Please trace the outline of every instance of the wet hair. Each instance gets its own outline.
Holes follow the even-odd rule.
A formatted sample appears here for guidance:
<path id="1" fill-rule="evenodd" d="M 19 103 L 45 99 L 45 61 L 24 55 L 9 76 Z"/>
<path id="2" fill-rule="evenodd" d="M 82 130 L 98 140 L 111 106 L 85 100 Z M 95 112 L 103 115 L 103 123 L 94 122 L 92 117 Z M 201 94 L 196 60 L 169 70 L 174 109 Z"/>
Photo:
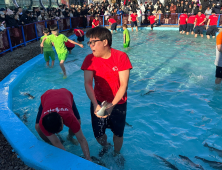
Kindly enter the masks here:
<path id="1" fill-rule="evenodd" d="M 62 123 L 61 116 L 56 112 L 52 112 L 48 114 L 42 118 L 42 124 L 46 131 L 50 132 L 48 133 L 54 133 L 52 134 L 59 133 L 61 131 Z"/>
<path id="2" fill-rule="evenodd" d="M 106 28 L 104 27 L 97 27 L 93 28 L 87 31 L 86 36 L 88 38 L 99 38 L 101 40 L 107 40 L 108 42 L 108 44 L 111 48 L 112 42 L 112 35 L 110 31 Z"/>
<path id="3" fill-rule="evenodd" d="M 45 34 L 49 33 L 49 29 L 48 28 L 44 28 L 43 31 Z"/>
<path id="4" fill-rule="evenodd" d="M 56 25 L 51 25 L 50 27 L 50 31 L 57 31 L 58 30 L 58 26 Z"/>
<path id="5" fill-rule="evenodd" d="M 123 27 L 127 28 L 127 25 L 126 24 L 123 24 L 122 28 Z"/>

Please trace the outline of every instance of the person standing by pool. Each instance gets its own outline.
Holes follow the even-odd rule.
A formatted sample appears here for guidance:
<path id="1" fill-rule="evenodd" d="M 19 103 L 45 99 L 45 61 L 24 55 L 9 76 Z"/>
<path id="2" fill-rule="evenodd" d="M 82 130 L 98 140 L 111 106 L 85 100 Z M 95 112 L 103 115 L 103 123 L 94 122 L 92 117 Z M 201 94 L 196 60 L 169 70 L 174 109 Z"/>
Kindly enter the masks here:
<path id="1" fill-rule="evenodd" d="M 128 48 L 130 45 L 130 34 L 128 28 L 127 30 L 127 25 L 125 24 L 123 24 L 123 31 L 124 29 L 123 34 L 123 46 L 124 48 Z"/>
<path id="2" fill-rule="evenodd" d="M 117 33 L 116 27 L 117 29 L 117 23 L 115 19 L 111 18 L 109 18 L 108 21 L 111 25 L 111 34 L 113 34 L 114 29 Z"/>
<path id="3" fill-rule="evenodd" d="M 138 23 L 139 21 L 137 16 L 137 12 L 136 11 L 132 11 L 134 12 L 130 15 L 131 19 L 131 28 L 133 33 L 133 31 L 134 25 L 136 28 L 137 33 L 138 31 L 137 21 Z"/>
<path id="4" fill-rule="evenodd" d="M 150 15 L 147 19 L 150 21 L 151 29 L 152 30 L 153 30 L 153 26 L 157 19 L 156 18 L 151 12 Z"/>
<path id="5" fill-rule="evenodd" d="M 196 16 L 194 15 L 190 15 L 192 16 L 189 16 L 187 23 L 186 35 L 190 35 L 189 34 L 190 31 L 192 35 L 194 34 L 193 30 L 194 28 L 194 24 Z"/>
<path id="6" fill-rule="evenodd" d="M 113 133 L 114 151 L 115 155 L 120 153 L 122 147 L 123 141 L 123 135 L 125 124 L 127 104 L 127 90 L 130 71 L 132 67 L 131 63 L 126 53 L 119 51 L 115 49 L 111 48 L 112 42 L 112 35 L 110 31 L 106 28 L 102 27 L 97 27 L 89 30 L 85 35 L 91 40 L 87 43 L 91 47 L 92 53 L 86 57 L 82 65 L 81 69 L 84 70 L 84 77 L 86 93 L 91 101 L 91 108 L 90 106 L 92 124 L 94 135 L 98 143 L 103 146 L 104 152 L 108 149 L 110 145 L 107 141 L 106 128 L 110 128 Z M 101 108 L 101 102 L 106 101 L 109 103 L 107 108 L 105 116 L 100 116 L 96 114 Z M 93 90 L 93 78 L 95 85 Z"/>
<path id="7" fill-rule="evenodd" d="M 185 11 L 180 15 L 178 23 L 179 27 L 179 30 L 180 34 L 184 34 L 186 31 L 186 29 L 188 18 L 187 14 L 186 9 L 184 9 Z"/>
<path id="8" fill-rule="evenodd" d="M 45 92 L 41 97 L 41 101 L 38 112 L 36 120 L 35 128 L 41 138 L 46 142 L 50 143 L 54 146 L 59 148 L 65 150 L 64 146 L 56 135 L 58 133 L 62 131 L 65 124 L 69 128 L 69 133 L 67 139 L 76 145 L 77 144 L 73 137 L 75 135 L 77 139 L 81 146 L 83 152 L 86 159 L 91 161 L 88 145 L 87 141 L 82 132 L 80 125 L 81 123 L 79 113 L 75 104 L 72 93 L 64 88 L 59 89 L 52 89 Z"/>
<path id="9" fill-rule="evenodd" d="M 44 54 L 44 58 L 46 62 L 46 65 L 49 66 L 49 59 L 50 61 L 49 57 L 51 57 L 52 60 L 51 67 L 55 66 L 54 65 L 55 57 L 55 53 L 52 48 L 52 43 L 48 40 L 44 42 L 44 47 L 42 48 L 41 46 L 41 55 L 42 53 Z M 42 42 L 43 38 L 48 36 L 49 34 L 49 30 L 48 28 L 44 28 L 43 33 L 45 35 L 40 38 L 40 43 Z"/>
<path id="10" fill-rule="evenodd" d="M 219 17 L 215 15 L 215 11 L 213 9 L 212 13 L 213 14 L 209 16 L 206 29 L 207 29 L 207 30 L 206 34 L 208 39 L 210 39 L 210 35 L 212 35 L 212 38 L 215 38 L 215 35 L 218 29 L 217 26 L 218 18 Z"/>
<path id="11" fill-rule="evenodd" d="M 216 66 L 216 73 L 215 78 L 216 76 L 215 83 L 216 84 L 220 84 L 222 80 L 222 32 L 221 32 L 217 35 L 216 40 L 216 56 L 215 63 L 214 63 Z"/>
<path id="12" fill-rule="evenodd" d="M 99 20 L 98 15 L 96 15 L 94 20 L 92 22 L 92 28 L 98 27 L 99 25 Z"/>
<path id="13" fill-rule="evenodd" d="M 81 44 L 79 44 L 69 39 L 63 34 L 59 34 L 59 31 L 57 25 L 53 25 L 49 27 L 51 28 L 50 29 L 52 34 L 48 36 L 43 38 L 42 43 L 39 45 L 42 47 L 44 47 L 44 41 L 47 39 L 54 44 L 58 57 L 60 64 L 61 69 L 62 69 L 64 75 L 63 77 L 64 79 L 67 78 L 66 71 L 64 64 L 65 61 L 68 55 L 68 51 L 65 45 L 65 42 L 69 41 L 71 43 L 80 46 L 82 49 L 83 47 L 83 45 Z"/>
<path id="14" fill-rule="evenodd" d="M 203 36 L 204 24 L 206 20 L 206 18 L 204 14 L 203 15 L 201 11 L 198 11 L 198 14 L 196 15 L 195 24 L 196 22 L 195 29 L 195 38 L 197 38 L 197 34 L 200 34 L 202 38 Z"/>

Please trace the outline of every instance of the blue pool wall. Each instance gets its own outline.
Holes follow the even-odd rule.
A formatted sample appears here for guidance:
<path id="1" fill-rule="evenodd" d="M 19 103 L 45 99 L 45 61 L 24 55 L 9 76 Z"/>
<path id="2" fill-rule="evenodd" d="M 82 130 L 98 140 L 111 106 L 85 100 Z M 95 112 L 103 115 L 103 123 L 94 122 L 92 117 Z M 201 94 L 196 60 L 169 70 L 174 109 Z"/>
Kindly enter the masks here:
<path id="1" fill-rule="evenodd" d="M 103 170 L 107 169 L 103 167 L 88 161 L 75 155 L 57 148 L 37 139 L 34 135 L 16 115 L 12 111 L 12 92 L 13 88 L 17 85 L 22 78 L 29 70 L 33 68 L 35 64 L 43 60 L 44 60 L 43 54 L 39 54 L 39 55 L 30 60 L 19 67 L 9 74 L 5 79 L 0 82 L 0 95 L 1 93 L 0 102 L 0 112 L 1 116 L 0 123 L 0 129 L 3 134 L 18 155 L 25 164 L 36 169 L 47 169 L 60 170 L 73 169 L 89 170 L 99 169 Z M 178 28 L 168 27 L 154 27 L 154 30 L 171 30 L 178 31 Z M 138 30 L 150 30 L 150 27 L 143 27 Z M 72 39 L 76 36 L 73 35 L 68 38 Z M 117 30 L 122 30 L 121 28 Z M 132 28 L 127 28 L 130 30 Z"/>

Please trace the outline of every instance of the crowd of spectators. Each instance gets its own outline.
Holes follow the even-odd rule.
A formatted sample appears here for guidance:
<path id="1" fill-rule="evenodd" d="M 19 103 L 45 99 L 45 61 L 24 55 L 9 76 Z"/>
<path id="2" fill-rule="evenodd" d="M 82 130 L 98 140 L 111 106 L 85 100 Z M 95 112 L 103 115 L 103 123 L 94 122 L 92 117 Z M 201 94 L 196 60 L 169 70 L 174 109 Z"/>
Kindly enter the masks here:
<path id="1" fill-rule="evenodd" d="M 86 17 L 88 15 L 92 16 L 99 15 L 117 15 L 130 14 L 134 11 L 136 11 L 138 16 L 139 21 L 142 22 L 145 17 L 143 17 L 144 14 L 149 15 L 150 13 L 155 14 L 163 14 L 165 18 L 169 18 L 170 15 L 174 13 L 182 13 L 186 11 L 195 15 L 200 9 L 203 14 L 210 15 L 213 9 L 217 14 L 222 13 L 221 6 L 219 1 L 205 0 L 155 0 L 152 2 L 148 1 L 148 2 L 138 4 L 137 0 L 127 0 L 121 1 L 117 0 L 116 3 L 109 4 L 108 0 L 104 0 L 100 3 L 95 3 L 79 5 L 75 5 L 71 4 L 69 8 L 65 5 L 61 5 L 57 8 L 53 8 L 41 9 L 37 7 L 33 7 L 33 10 L 27 10 L 25 11 L 20 7 L 14 10 L 7 9 L 1 8 L 0 11 L 0 30 L 4 30 L 6 26 L 7 27 L 17 27 L 20 25 L 28 24 L 34 22 L 45 20 L 57 19 L 58 20 L 62 18 L 73 17 Z M 86 23 L 88 21 L 85 18 Z M 108 17 L 105 18 L 108 19 Z"/>

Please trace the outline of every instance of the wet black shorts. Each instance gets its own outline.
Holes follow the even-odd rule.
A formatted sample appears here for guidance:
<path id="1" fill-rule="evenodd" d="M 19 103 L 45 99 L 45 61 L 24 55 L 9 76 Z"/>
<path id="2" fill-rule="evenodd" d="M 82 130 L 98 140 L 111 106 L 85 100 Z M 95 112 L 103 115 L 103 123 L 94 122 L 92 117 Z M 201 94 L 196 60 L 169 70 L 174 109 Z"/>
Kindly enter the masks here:
<path id="1" fill-rule="evenodd" d="M 195 29 L 195 34 L 203 34 L 204 28 L 204 26 L 196 26 Z"/>
<path id="2" fill-rule="evenodd" d="M 67 47 L 67 49 L 68 51 L 73 49 L 75 47 Z"/>
<path id="3" fill-rule="evenodd" d="M 210 27 L 207 29 L 206 35 L 210 35 L 215 36 L 217 31 L 218 31 L 218 29 L 216 25 L 212 26 L 208 26 Z"/>
<path id="4" fill-rule="evenodd" d="M 137 25 L 137 21 L 133 21 L 135 22 L 131 21 L 131 27 L 135 27 L 134 26 L 136 27 Z"/>
<path id="5" fill-rule="evenodd" d="M 216 66 L 216 73 L 215 77 L 218 78 L 222 78 L 222 67 Z"/>
<path id="6" fill-rule="evenodd" d="M 187 27 L 186 32 L 193 32 L 194 24 L 187 24 Z"/>
<path id="7" fill-rule="evenodd" d="M 151 28 L 153 29 L 154 24 L 151 24 Z"/>
<path id="8" fill-rule="evenodd" d="M 92 102 L 90 108 L 91 114 L 92 126 L 95 138 L 98 138 L 104 135 L 106 130 L 106 128 L 110 128 L 111 130 L 116 136 L 121 137 L 123 136 L 125 124 L 126 116 L 127 102 L 123 104 L 119 104 L 115 106 L 111 114 L 111 115 L 106 118 L 98 118 L 94 113 L 94 108 Z M 97 101 L 99 105 L 101 102 Z"/>
<path id="9" fill-rule="evenodd" d="M 113 23 L 111 26 L 111 30 L 116 30 L 117 26 L 117 23 Z"/>
<path id="10" fill-rule="evenodd" d="M 81 37 L 77 37 L 77 41 L 81 42 L 84 41 L 84 35 Z"/>
<path id="11" fill-rule="evenodd" d="M 80 120 L 80 116 L 78 110 L 74 101 L 73 99 L 73 103 L 72 107 L 75 117 L 79 120 Z M 42 111 L 43 109 L 42 104 L 40 104 L 39 109 L 36 120 L 36 124 L 38 124 L 41 116 L 42 115 Z"/>
<path id="12" fill-rule="evenodd" d="M 179 29 L 180 33 L 182 31 L 186 31 L 186 24 L 182 25 L 180 25 Z"/>

